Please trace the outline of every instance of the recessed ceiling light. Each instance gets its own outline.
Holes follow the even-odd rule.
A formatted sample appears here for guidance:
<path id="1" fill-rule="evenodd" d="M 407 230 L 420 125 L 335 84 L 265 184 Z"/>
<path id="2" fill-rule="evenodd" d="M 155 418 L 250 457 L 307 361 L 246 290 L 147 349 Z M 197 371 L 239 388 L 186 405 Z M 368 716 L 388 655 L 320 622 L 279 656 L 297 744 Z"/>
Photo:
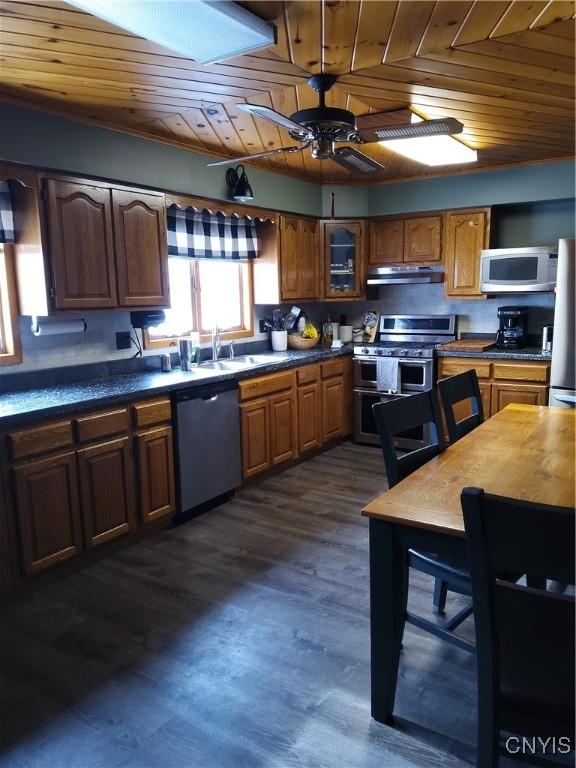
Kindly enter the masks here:
<path id="1" fill-rule="evenodd" d="M 471 148 L 449 135 L 434 135 L 410 138 L 386 140 L 378 142 L 389 149 L 417 162 L 430 166 L 437 166 L 477 162 L 477 151 Z M 411 123 L 420 123 L 424 119 L 412 112 Z"/>
<path id="2" fill-rule="evenodd" d="M 273 25 L 264 21 L 245 9 L 228 0 L 67 0 L 70 4 L 171 50 L 202 63 L 210 63 L 275 44 L 275 29 Z"/>

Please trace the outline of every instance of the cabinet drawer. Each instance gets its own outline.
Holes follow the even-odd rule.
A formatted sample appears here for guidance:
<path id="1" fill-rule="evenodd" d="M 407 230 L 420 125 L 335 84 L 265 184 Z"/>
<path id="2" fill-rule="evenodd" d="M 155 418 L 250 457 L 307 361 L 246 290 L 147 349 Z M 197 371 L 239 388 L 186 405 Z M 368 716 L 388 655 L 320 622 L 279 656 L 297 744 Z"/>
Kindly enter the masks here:
<path id="1" fill-rule="evenodd" d="M 110 411 L 78 417 L 73 420 L 78 441 L 82 442 L 128 431 L 129 429 L 129 417 L 127 408 L 123 408 Z"/>
<path id="2" fill-rule="evenodd" d="M 16 460 L 43 453 L 71 445 L 73 441 L 71 421 L 67 420 L 44 425 L 10 433 L 8 437 L 12 458 Z"/>
<path id="3" fill-rule="evenodd" d="M 440 358 L 439 374 L 439 378 L 444 378 L 464 372 L 474 368 L 479 379 L 487 379 L 491 377 L 492 363 L 484 360 L 459 358 Z"/>
<path id="4" fill-rule="evenodd" d="M 239 383 L 240 399 L 242 401 L 283 390 L 288 389 L 294 385 L 295 378 L 293 370 L 246 380 Z"/>
<path id="5" fill-rule="evenodd" d="M 545 363 L 513 362 L 494 362 L 494 379 L 502 380 L 523 381 L 530 381 L 547 383 L 549 372 L 549 365 Z"/>
<path id="6" fill-rule="evenodd" d="M 339 376 L 344 374 L 345 366 L 345 360 L 341 358 L 341 359 L 332 360 L 328 362 L 321 363 L 321 369 L 322 379 L 330 378 L 335 376 Z"/>
<path id="7" fill-rule="evenodd" d="M 318 365 L 310 365 L 296 370 L 297 385 L 302 385 L 317 382 L 319 378 L 320 373 Z"/>
<path id="8" fill-rule="evenodd" d="M 171 420 L 171 404 L 169 399 L 165 398 L 160 400 L 154 400 L 137 404 L 133 406 L 134 424 L 137 429 L 169 421 Z"/>

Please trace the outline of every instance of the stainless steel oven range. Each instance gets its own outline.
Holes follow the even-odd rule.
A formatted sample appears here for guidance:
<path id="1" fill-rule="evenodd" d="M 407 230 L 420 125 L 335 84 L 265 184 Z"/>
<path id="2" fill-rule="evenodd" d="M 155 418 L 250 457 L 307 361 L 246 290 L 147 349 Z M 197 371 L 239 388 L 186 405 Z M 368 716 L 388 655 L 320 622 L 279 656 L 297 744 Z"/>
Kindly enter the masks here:
<path id="1" fill-rule="evenodd" d="M 435 380 L 435 345 L 455 340 L 456 315 L 381 315 L 376 342 L 354 346 L 354 438 L 356 442 L 379 445 L 379 438 L 371 407 L 377 402 L 409 396 L 432 388 Z M 399 358 L 398 391 L 379 391 L 378 386 L 377 366 L 379 359 L 388 357 Z M 397 448 L 413 450 L 429 443 L 430 437 L 425 429 L 417 429 L 398 437 Z"/>

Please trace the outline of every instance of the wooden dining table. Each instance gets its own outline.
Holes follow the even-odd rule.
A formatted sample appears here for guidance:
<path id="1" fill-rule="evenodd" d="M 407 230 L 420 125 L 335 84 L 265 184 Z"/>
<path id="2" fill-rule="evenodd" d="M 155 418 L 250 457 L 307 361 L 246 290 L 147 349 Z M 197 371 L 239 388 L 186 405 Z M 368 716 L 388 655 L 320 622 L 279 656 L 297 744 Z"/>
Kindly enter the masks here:
<path id="1" fill-rule="evenodd" d="M 371 679 L 371 709 L 373 718 L 381 722 L 390 722 L 393 715 L 401 647 L 406 613 L 407 548 L 433 552 L 445 557 L 462 557 L 465 553 L 465 533 L 460 497 L 463 487 L 479 487 L 490 493 L 540 503 L 570 507 L 575 507 L 575 452 L 576 410 L 516 404 L 511 404 L 414 472 L 391 489 L 372 500 L 361 512 L 369 518 L 370 539 Z"/>

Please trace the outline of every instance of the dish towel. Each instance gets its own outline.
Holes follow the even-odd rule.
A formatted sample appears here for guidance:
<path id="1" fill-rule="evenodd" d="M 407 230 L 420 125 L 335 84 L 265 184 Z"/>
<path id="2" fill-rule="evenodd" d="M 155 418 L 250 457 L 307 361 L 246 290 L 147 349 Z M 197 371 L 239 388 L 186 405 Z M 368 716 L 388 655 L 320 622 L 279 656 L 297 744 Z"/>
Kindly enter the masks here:
<path id="1" fill-rule="evenodd" d="M 396 358 L 379 358 L 376 362 L 377 384 L 378 392 L 397 393 L 399 388 L 399 360 Z"/>

